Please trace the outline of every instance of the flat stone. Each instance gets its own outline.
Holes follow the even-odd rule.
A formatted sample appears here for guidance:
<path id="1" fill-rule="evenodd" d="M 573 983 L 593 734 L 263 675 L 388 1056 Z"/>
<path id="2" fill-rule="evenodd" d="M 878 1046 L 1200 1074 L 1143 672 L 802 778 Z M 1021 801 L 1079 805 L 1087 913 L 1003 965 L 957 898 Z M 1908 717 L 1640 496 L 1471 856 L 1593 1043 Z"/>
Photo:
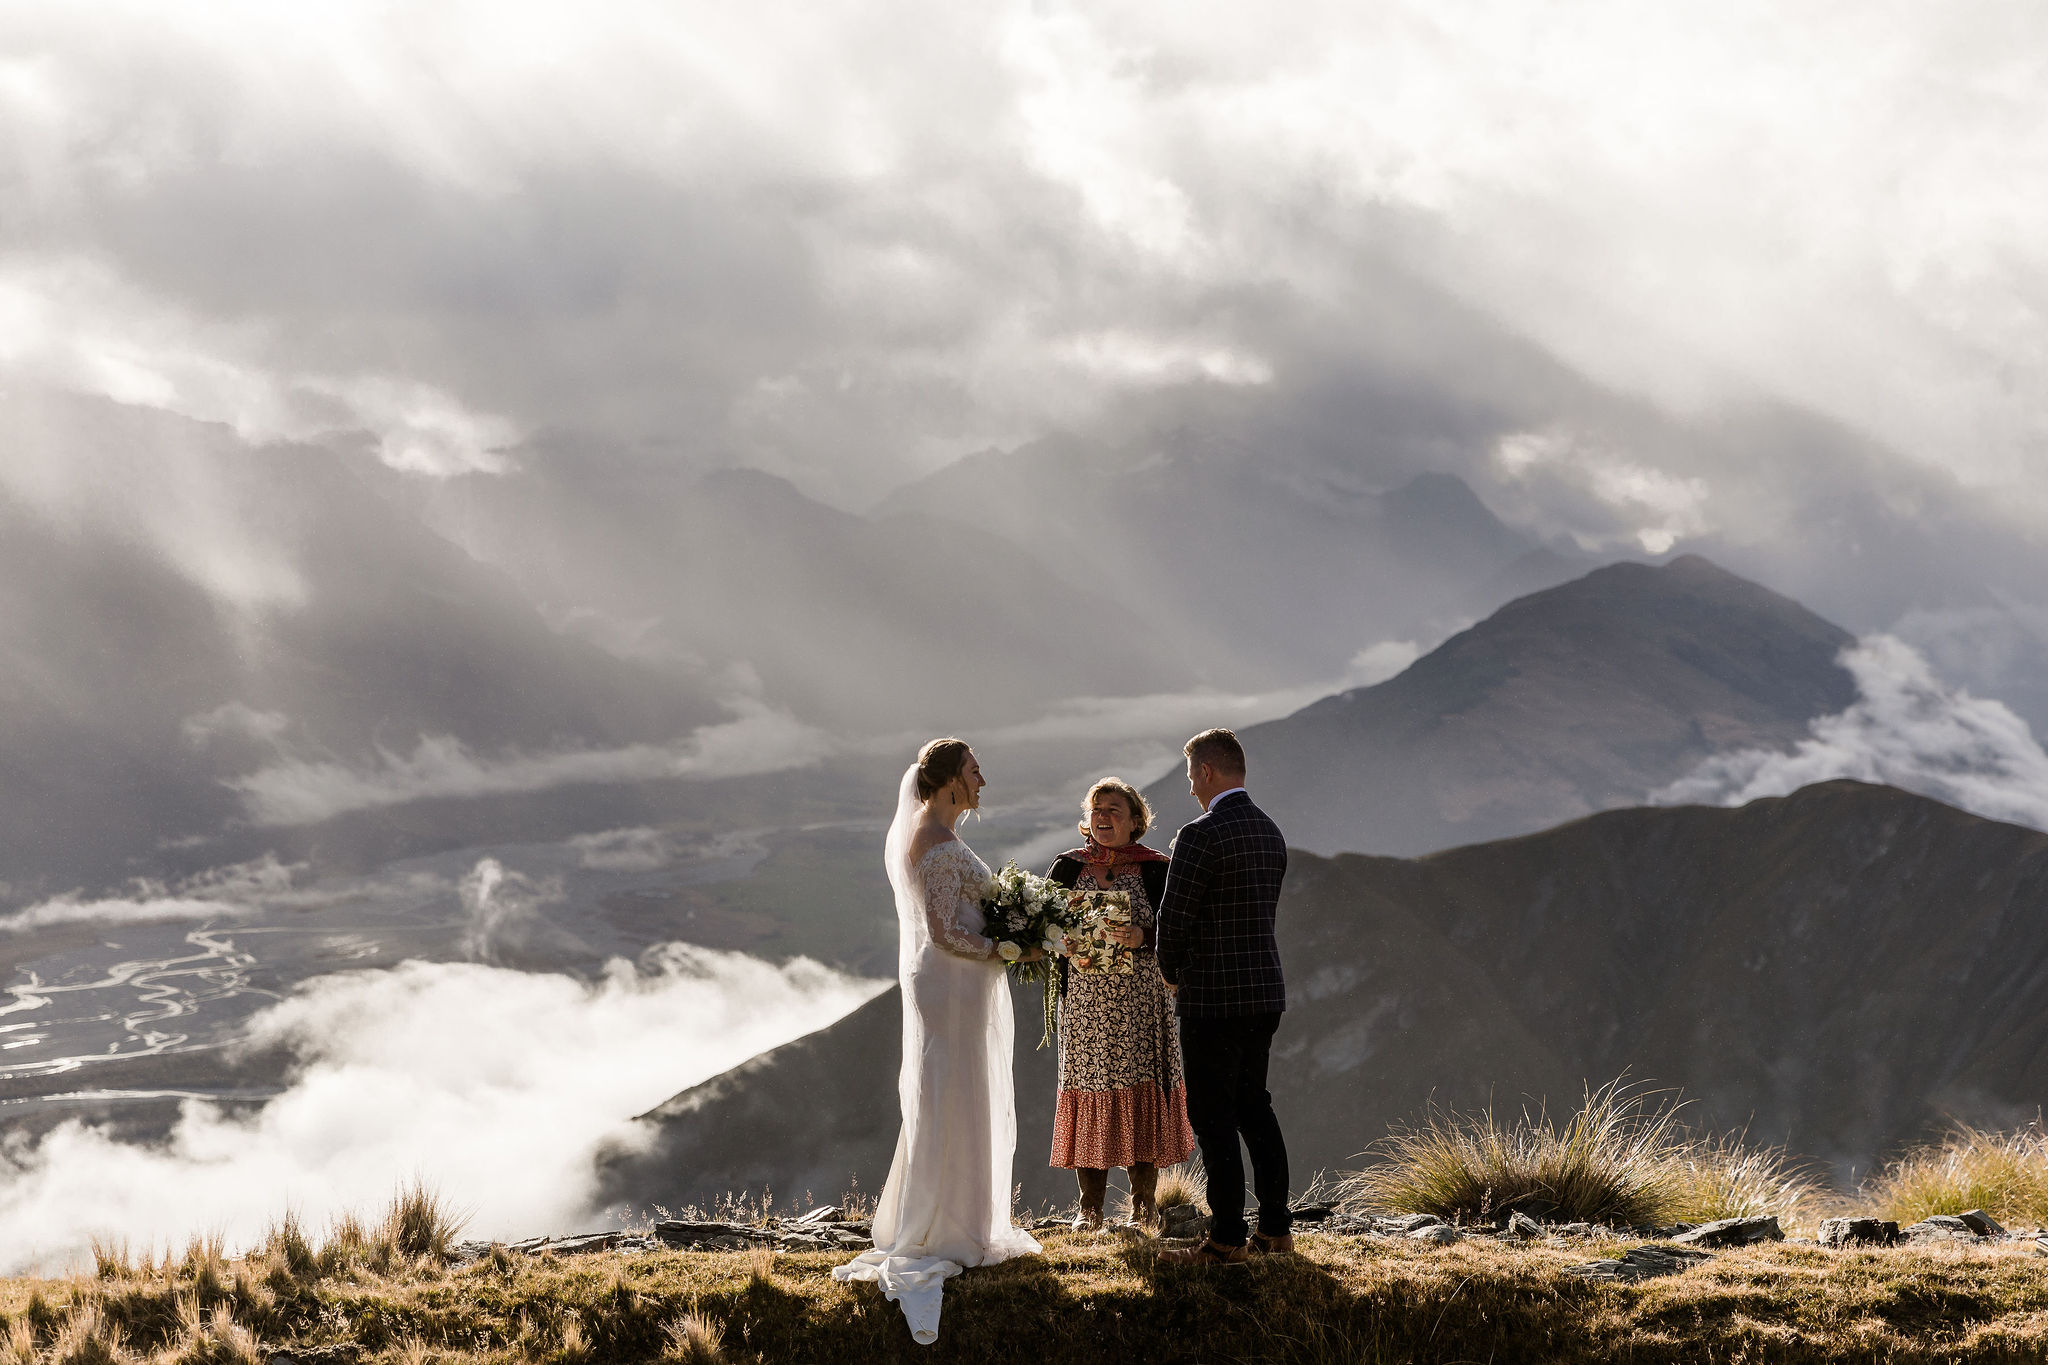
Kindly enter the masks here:
<path id="1" fill-rule="evenodd" d="M 671 1247 L 724 1250 L 739 1250 L 752 1243 L 774 1241 L 774 1233 L 733 1223 L 666 1220 L 655 1224 L 654 1235 L 664 1244 Z"/>
<path id="2" fill-rule="evenodd" d="M 1443 1245 L 1450 1245 L 1462 1239 L 1457 1229 L 1439 1222 L 1416 1228 L 1405 1235 L 1411 1240 L 1422 1241 Z"/>
<path id="3" fill-rule="evenodd" d="M 1600 1260 L 1566 1268 L 1565 1273 L 1589 1279 L 1617 1281 L 1633 1281 L 1675 1274 L 1711 1258 L 1707 1253 L 1683 1246 L 1650 1244 L 1632 1248 L 1619 1259 Z"/>
<path id="4" fill-rule="evenodd" d="M 1590 1237 L 1596 1235 L 1599 1230 L 1589 1223 L 1583 1222 L 1571 1222 L 1552 1229 L 1557 1235 L 1564 1236 Z"/>
<path id="5" fill-rule="evenodd" d="M 837 1206 L 826 1205 L 811 1210 L 791 1221 L 798 1225 L 805 1225 L 836 1221 L 840 1212 Z"/>
<path id="6" fill-rule="evenodd" d="M 1511 1214 L 1503 1232 L 1508 1236 L 1522 1240 L 1530 1240 L 1543 1236 L 1542 1226 L 1525 1214 L 1517 1212 Z"/>
<path id="7" fill-rule="evenodd" d="M 1694 1247 L 1733 1247 L 1749 1245 L 1765 1241 L 1783 1241 L 1784 1234 L 1776 1216 L 1767 1215 L 1719 1220 L 1702 1225 L 1673 1239 L 1679 1245 Z"/>
<path id="8" fill-rule="evenodd" d="M 623 1230 L 609 1230 L 601 1232 L 571 1235 L 558 1238 L 545 1238 L 536 1250 L 542 1250 L 564 1255 L 582 1254 L 615 1249 L 634 1250 L 651 1249 L 654 1240 L 641 1234 L 630 1233 Z"/>
<path id="9" fill-rule="evenodd" d="M 1838 1249 L 1853 1246 L 1893 1246 L 1901 1240 L 1899 1225 L 1893 1221 L 1868 1218 L 1831 1218 L 1823 1221 L 1818 1228 L 1817 1241 L 1820 1246 Z"/>
<path id="10" fill-rule="evenodd" d="M 799 1233 L 787 1233 L 778 1239 L 777 1246 L 781 1249 L 789 1251 L 820 1251 L 837 1250 L 840 1244 L 822 1236 Z"/>
<path id="11" fill-rule="evenodd" d="M 1428 1227 L 1442 1225 L 1444 1221 L 1435 1215 L 1425 1213 L 1383 1218 L 1376 1220 L 1382 1229 L 1405 1234 L 1410 1234 Z"/>
<path id="12" fill-rule="evenodd" d="M 1902 1236 L 1906 1241 L 1917 1242 L 1963 1241 L 1972 1242 L 1979 1240 L 1979 1234 L 1961 1217 L 1950 1215 L 1935 1215 L 1902 1229 Z"/>
<path id="13" fill-rule="evenodd" d="M 1320 1223 L 1328 1220 L 1334 1211 L 1328 1204 L 1305 1203 L 1290 1208 L 1290 1215 L 1296 1223 Z"/>
<path id="14" fill-rule="evenodd" d="M 1994 1219 L 1980 1209 L 1972 1209 L 1956 1216 L 1978 1236 L 1992 1237 L 2005 1235 L 2005 1229 Z"/>

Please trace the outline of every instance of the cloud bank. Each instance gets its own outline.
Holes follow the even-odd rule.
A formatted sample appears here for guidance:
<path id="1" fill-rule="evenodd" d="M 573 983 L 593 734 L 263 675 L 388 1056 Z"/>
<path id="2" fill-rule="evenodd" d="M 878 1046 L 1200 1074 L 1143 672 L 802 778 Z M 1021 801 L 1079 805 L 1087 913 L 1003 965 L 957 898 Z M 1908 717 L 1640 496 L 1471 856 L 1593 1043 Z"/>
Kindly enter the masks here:
<path id="1" fill-rule="evenodd" d="M 2048 830 L 2048 757 L 2026 723 L 2000 702 L 1975 696 L 1940 682 L 1921 654 L 1896 638 L 1882 635 L 1865 638 L 1841 656 L 1857 681 L 1861 699 L 1842 713 L 1814 721 L 1811 736 L 1790 752 L 1751 750 L 1710 758 L 1695 772 L 1653 795 L 1653 802 L 1737 805 L 1760 797 L 1786 794 L 1812 783 L 1843 777 L 1885 784 L 1926 795 L 1983 816 Z"/>
<path id="2" fill-rule="evenodd" d="M 1538 9 L 1501 0 L 1294 6 L 1281 24 L 1224 5 L 889 2 L 839 11 L 781 0 L 713 14 L 619 0 L 577 6 L 441 0 L 402 9 L 29 2 L 0 15 L 0 182 L 19 209 L 0 230 L 0 366 L 264 433 L 367 429 L 387 464 L 434 473 L 496 466 L 511 434 L 566 424 L 702 462 L 758 464 L 850 506 L 954 455 L 1088 420 L 1108 403 L 1167 384 L 1283 392 L 1419 279 L 1613 385 L 1683 409 L 1752 393 L 1787 398 L 1982 483 L 2047 489 L 2032 453 L 2048 425 L 2048 211 L 2048 89 L 2038 78 L 2048 15 L 1982 0 L 1940 6 L 1732 3 L 1683 9 L 1598 0 Z M 1423 370 L 1444 365 L 1427 322 L 1369 339 L 1375 354 Z M 1670 523 L 1669 491 L 1651 482 L 1648 530 Z M 1464 376 L 1476 397 L 1523 381 L 1491 372 Z"/>
<path id="3" fill-rule="evenodd" d="M 423 736 L 409 755 L 381 751 L 379 765 L 365 770 L 331 759 L 281 761 L 227 783 L 242 795 L 250 820 L 261 826 L 309 825 L 347 812 L 393 806 L 424 799 L 521 794 L 569 785 L 685 778 L 703 780 L 780 771 L 813 763 L 826 755 L 830 745 L 823 732 L 750 698 L 730 704 L 739 714 L 731 721 L 700 728 L 681 743 L 485 758 L 449 736 Z"/>
<path id="4" fill-rule="evenodd" d="M 0 918 L 0 932 L 17 933 L 64 923 L 93 922 L 110 924 L 250 917 L 267 911 L 320 903 L 327 897 L 319 891 L 294 889 L 294 876 L 304 865 L 284 865 L 271 853 L 257 860 L 214 869 L 171 885 L 147 878 L 132 882 L 124 895 L 85 898 L 74 894 L 50 898 Z"/>
<path id="5" fill-rule="evenodd" d="M 627 1120 L 677 1091 L 847 1013 L 881 989 L 802 959 L 777 967 L 740 955 L 669 944 L 644 955 L 640 966 L 614 960 L 596 983 L 475 964 L 409 962 L 393 969 L 314 978 L 251 1020 L 247 1046 L 284 1049 L 295 1063 L 283 1093 L 245 1117 L 193 1100 L 161 1147 L 124 1144 L 95 1128 L 71 1121 L 33 1142 L 14 1135 L 0 1142 L 0 1273 L 53 1270 L 84 1255 L 95 1232 L 160 1246 L 211 1229 L 244 1246 L 289 1205 L 317 1227 L 339 1211 L 378 1207 L 397 1183 L 417 1174 L 474 1214 L 470 1235 L 506 1239 L 572 1227 L 592 1212 L 591 1156 Z"/>

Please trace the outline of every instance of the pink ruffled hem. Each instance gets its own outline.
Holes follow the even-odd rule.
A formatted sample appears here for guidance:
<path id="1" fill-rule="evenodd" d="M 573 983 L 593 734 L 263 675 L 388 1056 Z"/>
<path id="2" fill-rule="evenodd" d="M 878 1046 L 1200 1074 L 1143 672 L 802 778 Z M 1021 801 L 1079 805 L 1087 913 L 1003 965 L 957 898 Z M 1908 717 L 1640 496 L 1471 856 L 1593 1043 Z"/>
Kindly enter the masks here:
<path id="1" fill-rule="evenodd" d="M 1187 1116 L 1184 1090 L 1178 1086 L 1167 1092 L 1156 1085 L 1141 1085 L 1113 1091 L 1061 1091 L 1058 1095 L 1050 1166 L 1057 1168 L 1111 1169 L 1142 1163 L 1164 1166 L 1186 1161 L 1195 1150 L 1195 1140 Z"/>

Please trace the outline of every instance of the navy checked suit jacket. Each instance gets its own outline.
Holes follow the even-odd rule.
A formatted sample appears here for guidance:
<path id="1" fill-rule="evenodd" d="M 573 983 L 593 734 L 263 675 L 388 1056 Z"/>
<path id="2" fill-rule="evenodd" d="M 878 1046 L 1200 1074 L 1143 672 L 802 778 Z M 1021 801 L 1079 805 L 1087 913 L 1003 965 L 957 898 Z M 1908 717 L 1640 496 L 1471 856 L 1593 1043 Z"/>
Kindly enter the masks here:
<path id="1" fill-rule="evenodd" d="M 1173 844 L 1166 882 L 1157 915 L 1157 955 L 1164 978 L 1177 987 L 1177 1013 L 1184 1017 L 1216 1018 L 1282 1012 L 1287 1005 L 1274 925 L 1287 859 L 1285 839 L 1276 824 L 1242 791 L 1219 799 L 1214 808 L 1181 828 Z"/>

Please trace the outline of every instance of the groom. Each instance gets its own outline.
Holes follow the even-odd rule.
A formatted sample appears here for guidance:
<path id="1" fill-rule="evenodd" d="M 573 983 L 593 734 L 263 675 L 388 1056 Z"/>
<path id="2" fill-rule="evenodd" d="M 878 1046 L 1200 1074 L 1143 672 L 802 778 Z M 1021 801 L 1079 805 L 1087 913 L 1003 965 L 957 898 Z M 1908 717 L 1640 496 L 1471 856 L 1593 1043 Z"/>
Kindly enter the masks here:
<path id="1" fill-rule="evenodd" d="M 1246 761 L 1242 747 L 1232 731 L 1218 728 L 1197 735 L 1184 746 L 1190 791 L 1205 813 L 1181 828 L 1175 840 L 1157 918 L 1156 957 L 1177 999 L 1188 1113 L 1207 1171 L 1211 1232 L 1198 1248 L 1161 1253 L 1162 1264 L 1201 1265 L 1240 1263 L 1250 1254 L 1292 1251 L 1288 1158 L 1266 1083 L 1269 1051 L 1286 999 L 1273 925 L 1288 855 L 1281 831 L 1245 791 Z M 1240 1135 L 1251 1156 L 1259 1229 L 1252 1235 L 1242 1214 L 1245 1190 Z"/>

